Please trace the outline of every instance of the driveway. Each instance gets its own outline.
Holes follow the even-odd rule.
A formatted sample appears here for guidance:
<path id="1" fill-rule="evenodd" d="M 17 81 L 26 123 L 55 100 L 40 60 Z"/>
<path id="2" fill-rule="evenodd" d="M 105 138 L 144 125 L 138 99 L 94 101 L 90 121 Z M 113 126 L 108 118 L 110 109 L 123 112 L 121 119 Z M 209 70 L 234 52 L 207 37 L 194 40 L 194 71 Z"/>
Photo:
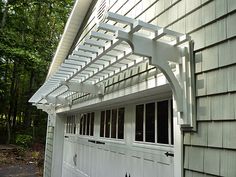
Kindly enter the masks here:
<path id="1" fill-rule="evenodd" d="M 27 165 L 21 164 L 23 165 L 13 165 L 2 167 L 0 167 L 0 177 L 38 177 L 37 169 L 35 164 L 25 164 Z"/>

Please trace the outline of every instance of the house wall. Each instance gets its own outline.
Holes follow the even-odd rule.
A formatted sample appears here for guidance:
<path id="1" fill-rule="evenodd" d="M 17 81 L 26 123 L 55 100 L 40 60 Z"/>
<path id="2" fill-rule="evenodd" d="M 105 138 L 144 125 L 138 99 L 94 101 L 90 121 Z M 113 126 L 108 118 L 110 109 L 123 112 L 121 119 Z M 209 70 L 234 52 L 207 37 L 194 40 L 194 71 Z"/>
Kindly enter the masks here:
<path id="1" fill-rule="evenodd" d="M 235 167 L 236 161 L 236 138 L 235 134 L 236 130 L 236 116 L 235 112 L 236 104 L 236 83 L 234 79 L 236 75 L 236 56 L 235 58 L 236 41 L 235 37 L 236 31 L 236 16 L 235 11 L 236 5 L 236 1 L 230 0 L 217 0 L 208 2 L 205 5 L 186 17 L 186 32 L 190 32 L 192 37 L 195 42 L 196 83 L 197 103 L 197 133 L 185 133 L 184 138 L 184 168 L 186 177 L 205 176 L 236 176 L 236 171 Z M 191 28 L 193 21 L 197 21 L 196 28 Z"/>
<path id="2" fill-rule="evenodd" d="M 236 0 L 127 0 L 120 0 L 118 1 L 111 1 L 111 11 L 119 14 L 138 19 L 183 33 L 189 34 L 194 41 L 195 45 L 194 49 L 195 63 L 197 110 L 197 132 L 184 132 L 184 176 L 188 177 L 203 176 L 236 176 L 236 110 L 236 83 L 234 79 L 236 75 L 236 12 Z M 106 93 L 114 91 L 115 87 L 119 89 L 127 87 L 127 83 L 134 84 L 153 77 L 148 70 L 151 66 L 143 64 L 138 67 L 109 79 L 105 83 L 107 87 Z M 94 27 L 95 23 L 92 15 L 81 36 L 81 41 L 89 32 Z M 80 103 L 89 98 L 77 99 L 83 95 L 79 94 L 70 98 L 77 101 L 73 103 Z M 123 80 L 135 74 L 139 74 L 136 79 Z M 112 84 L 120 81 L 116 86 Z"/>
<path id="3" fill-rule="evenodd" d="M 54 127 L 50 126 L 48 126 L 47 129 L 46 143 L 45 152 L 44 169 L 44 177 L 51 177 L 52 160 L 53 146 L 54 129 Z"/>

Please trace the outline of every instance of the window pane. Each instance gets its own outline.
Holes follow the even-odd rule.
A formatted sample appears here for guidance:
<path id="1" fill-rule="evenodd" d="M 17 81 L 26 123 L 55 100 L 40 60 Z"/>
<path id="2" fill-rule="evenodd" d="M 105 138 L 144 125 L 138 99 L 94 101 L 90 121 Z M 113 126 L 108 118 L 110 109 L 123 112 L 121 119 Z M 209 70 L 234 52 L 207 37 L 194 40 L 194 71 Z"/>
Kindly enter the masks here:
<path id="1" fill-rule="evenodd" d="M 112 112 L 112 121 L 111 134 L 111 138 L 116 138 L 116 131 L 117 117 L 117 109 L 113 109 Z"/>
<path id="2" fill-rule="evenodd" d="M 75 116 L 73 116 L 74 129 L 74 133 L 73 131 L 74 135 L 76 132 L 76 125 L 75 121 L 76 123 Z"/>
<path id="3" fill-rule="evenodd" d="M 66 128 L 66 133 L 68 133 L 68 118 L 67 116 Z"/>
<path id="4" fill-rule="evenodd" d="M 71 118 L 67 117 L 68 121 L 68 133 L 70 133 L 70 119 Z"/>
<path id="5" fill-rule="evenodd" d="M 94 132 L 94 112 L 92 112 L 91 114 L 91 118 L 90 122 L 91 120 L 90 131 L 90 135 L 93 136 Z"/>
<path id="6" fill-rule="evenodd" d="M 157 103 L 157 133 L 158 137 L 157 138 L 157 142 L 160 143 L 168 144 L 168 100 L 164 101 L 162 101 Z"/>
<path id="7" fill-rule="evenodd" d="M 104 123 L 105 115 L 105 111 L 102 111 L 101 114 L 100 127 L 100 137 L 104 137 Z"/>
<path id="8" fill-rule="evenodd" d="M 105 137 L 110 137 L 110 115 L 111 111 L 110 110 L 106 110 L 106 126 L 105 133 Z"/>
<path id="9" fill-rule="evenodd" d="M 138 141 L 143 141 L 143 117 L 144 109 L 144 105 L 137 105 L 136 108 L 136 120 L 135 135 L 135 140 Z"/>
<path id="10" fill-rule="evenodd" d="M 90 113 L 88 113 L 87 116 L 87 122 L 86 135 L 89 135 L 90 125 Z"/>
<path id="11" fill-rule="evenodd" d="M 85 135 L 86 131 L 86 121 L 87 117 L 86 119 L 86 114 L 84 114 L 83 123 L 83 135 Z"/>
<path id="12" fill-rule="evenodd" d="M 68 117 L 69 123 L 69 132 L 67 133 L 71 133 L 71 119 L 72 118 Z"/>
<path id="13" fill-rule="evenodd" d="M 82 131 L 83 123 L 83 115 L 81 115 L 80 124 L 80 135 L 82 135 Z"/>
<path id="14" fill-rule="evenodd" d="M 170 107 L 171 105 L 171 118 L 170 116 L 171 122 L 171 143 L 173 146 L 174 142 L 174 137 L 173 124 L 173 100 L 171 100 L 170 105 L 171 103 Z"/>
<path id="15" fill-rule="evenodd" d="M 145 129 L 145 141 L 148 142 L 155 142 L 155 103 L 150 103 L 146 104 L 146 117 L 145 126 L 146 124 Z"/>
<path id="16" fill-rule="evenodd" d="M 124 108 L 120 108 L 118 111 L 118 139 L 124 139 L 124 113 L 125 109 Z"/>

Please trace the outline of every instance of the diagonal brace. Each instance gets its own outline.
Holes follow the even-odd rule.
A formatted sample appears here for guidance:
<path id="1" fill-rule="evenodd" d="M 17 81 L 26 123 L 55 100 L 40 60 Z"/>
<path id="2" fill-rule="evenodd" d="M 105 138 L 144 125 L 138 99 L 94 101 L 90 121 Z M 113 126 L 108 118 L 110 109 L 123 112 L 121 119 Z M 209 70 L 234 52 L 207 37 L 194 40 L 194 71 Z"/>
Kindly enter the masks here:
<path id="1" fill-rule="evenodd" d="M 196 106 L 194 84 L 194 70 L 192 56 L 193 51 L 191 46 L 191 42 L 188 42 L 188 47 L 180 47 L 172 45 L 159 41 L 151 39 L 135 34 L 129 33 L 122 31 L 116 31 L 116 38 L 124 41 L 128 43 L 132 49 L 133 54 L 150 58 L 150 64 L 155 66 L 159 68 L 165 76 L 169 82 L 173 91 L 173 94 L 176 101 L 177 109 L 179 113 L 179 122 L 182 128 L 186 130 L 194 130 L 195 126 Z M 169 62 L 175 63 L 177 67 L 177 73 L 174 73 L 169 64 Z"/>

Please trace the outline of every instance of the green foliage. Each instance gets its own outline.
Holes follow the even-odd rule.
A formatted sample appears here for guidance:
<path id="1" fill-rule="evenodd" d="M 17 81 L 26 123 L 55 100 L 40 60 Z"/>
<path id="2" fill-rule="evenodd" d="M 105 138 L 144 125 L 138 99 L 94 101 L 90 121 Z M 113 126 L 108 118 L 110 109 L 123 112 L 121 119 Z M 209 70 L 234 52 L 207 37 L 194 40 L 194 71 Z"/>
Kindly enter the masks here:
<path id="1" fill-rule="evenodd" d="M 32 136 L 23 134 L 18 134 L 20 135 L 16 135 L 16 144 L 17 144 L 25 148 L 30 147 L 30 146 L 32 143 Z"/>
<path id="2" fill-rule="evenodd" d="M 5 116 L 4 122 L 5 121 L 12 125 L 11 129 L 14 134 L 16 126 L 24 127 L 25 132 L 20 132 L 23 134 L 28 134 L 27 130 L 36 130 L 35 135 L 44 135 L 46 125 L 45 115 L 29 104 L 28 101 L 35 91 L 41 86 L 45 79 L 50 63 L 59 41 L 73 4 L 75 0 L 10 0 L 5 4 L 0 0 L 0 118 Z M 38 126 L 37 128 L 33 129 L 34 124 Z"/>

